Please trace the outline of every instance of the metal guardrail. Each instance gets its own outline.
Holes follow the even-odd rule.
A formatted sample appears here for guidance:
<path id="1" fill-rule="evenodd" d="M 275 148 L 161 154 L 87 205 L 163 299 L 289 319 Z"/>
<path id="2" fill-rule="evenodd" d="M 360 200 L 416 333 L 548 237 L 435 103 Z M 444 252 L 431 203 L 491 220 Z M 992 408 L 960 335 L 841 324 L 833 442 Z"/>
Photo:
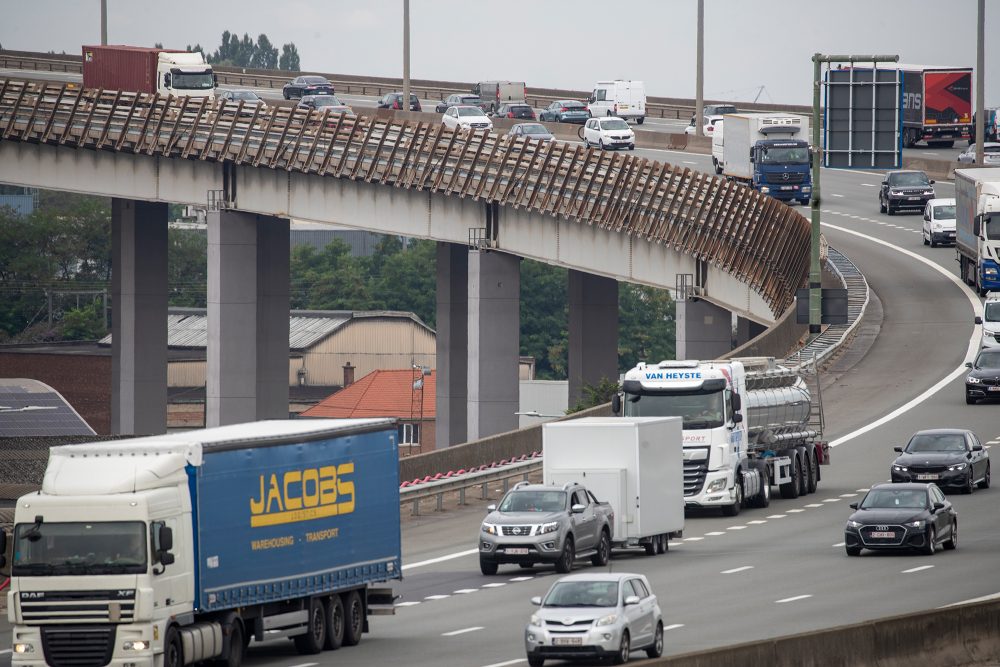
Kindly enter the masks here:
<path id="1" fill-rule="evenodd" d="M 459 496 L 459 505 L 465 505 L 467 489 L 481 487 L 480 499 L 488 499 L 488 488 L 491 483 L 502 482 L 505 494 L 509 487 L 510 480 L 518 478 L 528 481 L 529 475 L 542 471 L 542 461 L 538 457 L 508 464 L 482 471 L 467 473 L 449 478 L 444 478 L 400 489 L 400 504 L 412 503 L 411 515 L 416 516 L 420 514 L 420 501 L 432 498 L 436 499 L 436 512 L 443 509 L 444 494 L 458 492 Z"/>

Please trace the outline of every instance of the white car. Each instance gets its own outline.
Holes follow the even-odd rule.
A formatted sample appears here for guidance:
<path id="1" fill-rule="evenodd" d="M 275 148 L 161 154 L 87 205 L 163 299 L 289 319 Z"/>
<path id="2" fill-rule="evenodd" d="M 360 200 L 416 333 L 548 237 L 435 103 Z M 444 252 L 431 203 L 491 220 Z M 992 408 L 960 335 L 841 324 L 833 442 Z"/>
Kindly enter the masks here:
<path id="1" fill-rule="evenodd" d="M 635 145 L 635 134 L 624 119 L 614 117 L 590 118 L 581 130 L 581 136 L 586 146 L 595 146 L 605 149 L 627 148 L 634 151 Z"/>
<path id="2" fill-rule="evenodd" d="M 723 121 L 723 115 L 710 115 L 702 117 L 703 125 L 703 136 L 712 137 L 716 124 Z M 692 119 L 691 123 L 685 128 L 685 134 L 690 135 L 696 135 L 696 130 L 695 119 Z"/>
<path id="3" fill-rule="evenodd" d="M 1000 143 L 996 142 L 984 142 L 984 165 L 1000 165 Z M 976 163 L 976 147 L 974 143 L 956 157 L 958 162 L 972 164 Z"/>
<path id="4" fill-rule="evenodd" d="M 469 129 L 484 129 L 488 131 L 493 129 L 493 122 L 480 107 L 468 105 L 457 105 L 448 108 L 442 116 L 442 121 L 445 126 L 454 129 L 458 128 Z"/>
<path id="5" fill-rule="evenodd" d="M 1000 292 L 994 292 L 992 291 L 987 294 L 984 306 L 982 317 L 976 316 L 975 323 L 981 327 L 981 347 L 986 348 L 986 347 L 993 348 L 1000 347 Z"/>
<path id="6" fill-rule="evenodd" d="M 925 207 L 923 215 L 922 232 L 923 243 L 932 247 L 936 247 L 940 244 L 954 244 L 956 233 L 956 200 L 952 198 L 935 198 L 928 201 Z"/>
<path id="7" fill-rule="evenodd" d="M 588 99 L 588 109 L 592 117 L 611 116 L 633 120 L 639 124 L 643 124 L 646 113 L 646 95 L 643 81 L 625 80 L 613 80 L 611 81 L 600 81 L 595 84 L 592 94 Z"/>

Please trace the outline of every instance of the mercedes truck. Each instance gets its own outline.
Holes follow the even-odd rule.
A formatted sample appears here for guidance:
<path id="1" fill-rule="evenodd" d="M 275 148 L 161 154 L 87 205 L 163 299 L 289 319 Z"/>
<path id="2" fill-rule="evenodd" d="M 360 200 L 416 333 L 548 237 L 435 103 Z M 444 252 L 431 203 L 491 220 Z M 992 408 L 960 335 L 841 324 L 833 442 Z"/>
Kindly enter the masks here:
<path id="1" fill-rule="evenodd" d="M 811 176 L 809 136 L 810 125 L 808 116 L 783 113 L 761 112 L 727 114 L 723 115 L 722 126 L 713 133 L 713 162 L 718 174 L 747 185 L 762 193 L 789 204 L 797 202 L 807 205 L 811 197 Z"/>

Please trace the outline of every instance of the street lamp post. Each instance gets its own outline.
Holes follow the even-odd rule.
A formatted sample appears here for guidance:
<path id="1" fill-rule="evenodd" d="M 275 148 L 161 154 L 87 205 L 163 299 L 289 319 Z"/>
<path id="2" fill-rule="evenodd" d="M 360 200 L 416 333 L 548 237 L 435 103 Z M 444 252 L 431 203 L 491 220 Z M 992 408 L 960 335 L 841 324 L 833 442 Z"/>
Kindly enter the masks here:
<path id="1" fill-rule="evenodd" d="M 410 110 L 410 30 L 409 7 L 409 0 L 403 0 L 403 99 L 400 106 L 403 110 Z"/>

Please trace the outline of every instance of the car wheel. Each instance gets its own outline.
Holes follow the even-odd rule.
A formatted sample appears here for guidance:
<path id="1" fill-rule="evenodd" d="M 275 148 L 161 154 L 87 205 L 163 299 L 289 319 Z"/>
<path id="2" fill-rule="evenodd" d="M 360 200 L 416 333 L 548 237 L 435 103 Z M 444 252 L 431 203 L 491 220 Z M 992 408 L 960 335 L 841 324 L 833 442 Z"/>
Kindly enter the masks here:
<path id="1" fill-rule="evenodd" d="M 798 452 L 794 450 L 785 450 L 783 454 L 791 459 L 790 471 L 791 479 L 789 482 L 781 484 L 779 488 L 782 498 L 789 499 L 794 499 L 799 497 L 799 491 L 800 485 L 799 480 L 800 472 L 800 468 L 798 460 Z"/>
<path id="2" fill-rule="evenodd" d="M 731 505 L 721 507 L 722 516 L 731 517 L 739 514 L 743 504 L 744 498 L 742 479 L 742 472 L 738 468 L 735 474 L 735 481 L 734 485 L 735 493 L 735 502 Z"/>
<path id="3" fill-rule="evenodd" d="M 966 495 L 972 494 L 975 488 L 975 485 L 973 477 L 973 471 L 970 465 L 969 472 L 965 481 L 962 487 L 962 493 Z"/>
<path id="4" fill-rule="evenodd" d="M 893 208 L 891 204 L 892 203 L 887 202 L 886 207 L 886 214 L 890 216 L 894 216 L 896 212 Z"/>
<path id="5" fill-rule="evenodd" d="M 886 206 L 884 201 L 882 197 L 880 195 L 879 200 L 879 212 L 883 214 L 886 213 Z"/>
<path id="6" fill-rule="evenodd" d="M 936 552 L 936 532 L 933 526 L 929 526 L 926 537 L 926 543 L 923 549 L 923 553 L 929 556 L 933 556 Z"/>
<path id="7" fill-rule="evenodd" d="M 818 467 L 818 463 L 811 445 L 805 448 L 803 460 L 806 468 L 806 492 L 809 494 L 815 493 L 818 486 L 818 478 L 819 474 Z"/>
<path id="8" fill-rule="evenodd" d="M 973 405 L 977 403 L 977 399 L 971 396 L 967 395 L 966 396 L 966 403 L 970 405 Z"/>
<path id="9" fill-rule="evenodd" d="M 658 536 L 653 536 L 649 538 L 649 541 L 643 544 L 644 549 L 646 555 L 651 556 L 656 554 L 657 550 L 657 546 Z"/>
<path id="10" fill-rule="evenodd" d="M 927 235 L 922 233 L 922 237 L 923 243 L 925 246 L 930 244 L 929 240 Z"/>
<path id="11" fill-rule="evenodd" d="M 307 633 L 295 636 L 293 640 L 296 650 L 301 655 L 313 655 L 321 652 L 326 642 L 326 631 L 327 627 L 326 606 L 318 599 L 311 599 L 309 605 L 309 616 Z"/>
<path id="12" fill-rule="evenodd" d="M 365 614 L 361 599 L 358 591 L 354 590 L 346 594 L 343 599 L 345 612 L 345 627 L 343 644 L 346 646 L 354 646 L 360 643 L 364 627 L 364 620 Z"/>
<path id="13" fill-rule="evenodd" d="M 620 665 L 627 662 L 631 653 L 630 638 L 628 630 L 626 628 L 623 632 L 618 652 L 612 657 L 612 664 Z"/>
<path id="14" fill-rule="evenodd" d="M 628 148 L 628 150 L 633 151 L 635 150 L 635 146 L 634 144 L 630 144 Z"/>
<path id="15" fill-rule="evenodd" d="M 935 241 L 934 242 L 933 237 L 931 237 L 931 239 L 929 242 L 930 247 L 934 248 L 938 247 L 939 244 Z"/>
<path id="16" fill-rule="evenodd" d="M 952 524 L 951 533 L 948 540 L 946 540 L 943 544 L 944 549 L 949 550 L 953 550 L 957 548 L 958 544 L 958 524 L 956 519 Z"/>
<path id="17" fill-rule="evenodd" d="M 529 667 L 543 667 L 545 660 L 543 657 L 534 655 L 528 655 L 527 660 Z"/>
<path id="18" fill-rule="evenodd" d="M 338 594 L 330 597 L 327 603 L 327 625 L 326 640 L 324 644 L 324 650 L 338 650 L 343 644 L 345 629 L 345 614 L 343 602 Z"/>
<path id="19" fill-rule="evenodd" d="M 487 560 L 480 557 L 480 568 L 483 575 L 495 575 L 498 570 L 498 563 L 494 561 Z"/>
<path id="20" fill-rule="evenodd" d="M 610 551 L 611 547 L 610 543 L 610 539 L 607 531 L 602 531 L 600 540 L 597 549 L 597 553 L 591 557 L 591 563 L 595 566 L 601 567 L 608 564 L 610 557 Z"/>
<path id="21" fill-rule="evenodd" d="M 286 99 L 286 101 L 290 99 L 288 94 L 287 91 L 282 91 L 282 94 L 285 101 Z"/>
<path id="22" fill-rule="evenodd" d="M 605 146 L 603 140 L 604 139 L 599 139 L 598 145 L 599 147 L 602 151 L 605 150 Z"/>
<path id="23" fill-rule="evenodd" d="M 654 640 L 651 646 L 646 649 L 646 653 L 649 658 L 653 659 L 661 657 L 663 650 L 664 641 L 663 636 L 664 634 L 662 622 L 658 622 L 654 636 Z"/>
<path id="24" fill-rule="evenodd" d="M 983 489 L 989 489 L 991 482 L 991 472 L 990 465 L 988 462 L 986 470 L 984 477 L 978 484 L 978 488 Z"/>
<path id="25" fill-rule="evenodd" d="M 848 556 L 855 557 L 860 556 L 862 548 L 858 546 L 845 546 L 845 550 Z"/>
<path id="26" fill-rule="evenodd" d="M 558 560 L 555 564 L 556 571 L 561 574 L 565 574 L 570 572 L 575 558 L 574 545 L 572 536 L 567 536 L 565 541 L 563 550 Z"/>

